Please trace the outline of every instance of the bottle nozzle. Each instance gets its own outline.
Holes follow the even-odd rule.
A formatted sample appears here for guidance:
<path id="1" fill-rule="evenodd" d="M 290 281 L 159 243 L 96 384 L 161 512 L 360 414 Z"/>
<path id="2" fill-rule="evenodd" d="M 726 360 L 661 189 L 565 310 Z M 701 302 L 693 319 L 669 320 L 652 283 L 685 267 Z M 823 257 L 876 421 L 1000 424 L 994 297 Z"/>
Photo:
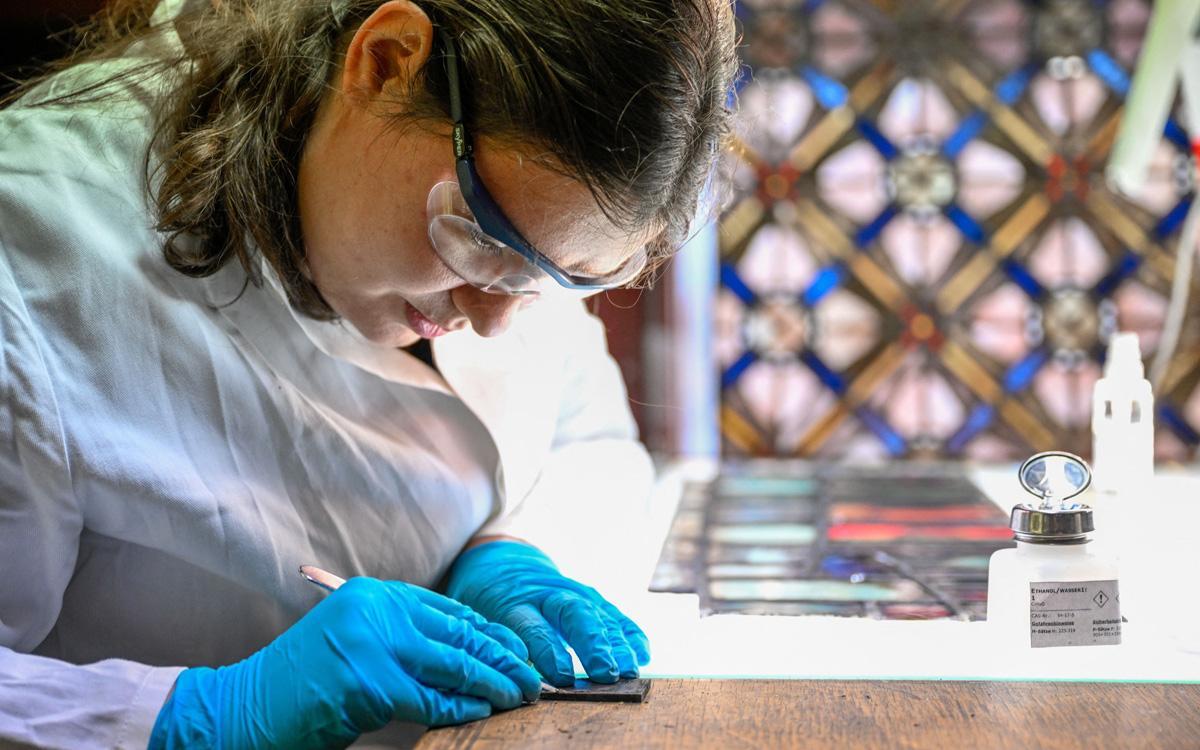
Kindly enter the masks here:
<path id="1" fill-rule="evenodd" d="M 1109 343 L 1104 369 L 1104 378 L 1127 380 L 1132 379 L 1139 380 L 1144 378 L 1144 366 L 1142 361 L 1138 336 L 1136 333 L 1123 332 L 1113 334 Z"/>

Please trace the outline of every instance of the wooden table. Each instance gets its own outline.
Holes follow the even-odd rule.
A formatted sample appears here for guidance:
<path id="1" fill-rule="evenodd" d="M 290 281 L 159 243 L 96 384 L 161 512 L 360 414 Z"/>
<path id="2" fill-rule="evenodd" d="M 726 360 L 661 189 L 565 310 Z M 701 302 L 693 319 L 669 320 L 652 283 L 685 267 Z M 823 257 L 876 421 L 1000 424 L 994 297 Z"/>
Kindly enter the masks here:
<path id="1" fill-rule="evenodd" d="M 837 748 L 1200 748 L 1200 685 L 904 681 L 656 680 L 645 704 L 543 702 L 465 726 L 432 730 L 417 745 L 418 750 L 479 750 L 502 747 L 541 748 L 765 748 L 786 747 Z"/>

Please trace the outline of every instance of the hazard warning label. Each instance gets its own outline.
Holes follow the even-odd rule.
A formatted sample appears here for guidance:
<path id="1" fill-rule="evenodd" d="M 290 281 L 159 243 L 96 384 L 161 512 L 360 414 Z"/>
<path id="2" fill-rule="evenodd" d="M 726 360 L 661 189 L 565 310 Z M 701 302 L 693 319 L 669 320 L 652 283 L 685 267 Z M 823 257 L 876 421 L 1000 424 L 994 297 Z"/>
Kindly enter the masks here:
<path id="1" fill-rule="evenodd" d="M 1030 631 L 1032 647 L 1115 645 L 1121 643 L 1121 621 L 1117 580 L 1104 581 L 1034 582 L 1030 584 Z"/>

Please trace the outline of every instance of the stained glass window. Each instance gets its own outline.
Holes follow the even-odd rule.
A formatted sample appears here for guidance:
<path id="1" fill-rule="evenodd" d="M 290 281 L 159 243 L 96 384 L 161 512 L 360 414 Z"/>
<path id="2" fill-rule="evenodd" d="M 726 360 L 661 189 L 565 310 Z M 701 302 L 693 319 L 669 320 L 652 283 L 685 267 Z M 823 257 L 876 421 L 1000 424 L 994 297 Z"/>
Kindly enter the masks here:
<path id="1" fill-rule="evenodd" d="M 716 355 L 720 369 L 722 441 L 727 455 L 1011 459 L 1053 447 L 1088 454 L 1091 388 L 1101 371 L 1106 341 L 1114 330 L 1137 331 L 1146 357 L 1157 348 L 1170 289 L 1176 241 L 1194 190 L 1192 150 L 1178 117 L 1167 123 L 1143 194 L 1131 201 L 1108 189 L 1103 175 L 1150 10 L 1142 0 L 904 0 L 743 0 L 736 5 L 744 43 L 736 147 L 727 164 L 733 193 L 720 221 L 721 285 L 715 301 Z M 1200 322 L 1195 302 L 1178 349 L 1157 393 L 1158 447 L 1162 458 L 1193 457 L 1200 442 Z"/>

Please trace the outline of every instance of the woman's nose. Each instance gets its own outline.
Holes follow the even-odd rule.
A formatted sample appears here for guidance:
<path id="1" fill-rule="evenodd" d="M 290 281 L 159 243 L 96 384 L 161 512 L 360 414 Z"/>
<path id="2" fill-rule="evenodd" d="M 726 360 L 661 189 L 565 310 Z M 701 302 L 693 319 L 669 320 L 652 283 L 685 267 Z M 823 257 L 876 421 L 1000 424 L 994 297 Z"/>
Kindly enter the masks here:
<path id="1" fill-rule="evenodd" d="M 477 334 L 484 337 L 496 336 L 508 329 L 517 310 L 524 306 L 525 295 L 509 295 L 488 293 L 468 285 L 464 285 L 457 288 L 452 294 L 452 298 L 458 308 L 467 318 Z"/>

